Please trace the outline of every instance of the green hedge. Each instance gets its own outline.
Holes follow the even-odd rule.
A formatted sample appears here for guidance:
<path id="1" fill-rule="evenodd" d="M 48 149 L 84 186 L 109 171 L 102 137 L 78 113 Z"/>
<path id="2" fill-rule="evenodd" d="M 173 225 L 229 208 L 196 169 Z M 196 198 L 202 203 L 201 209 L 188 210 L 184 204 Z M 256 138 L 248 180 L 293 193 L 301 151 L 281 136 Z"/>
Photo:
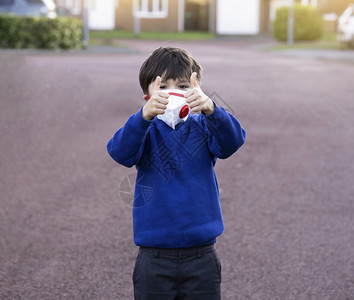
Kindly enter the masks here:
<path id="1" fill-rule="evenodd" d="M 11 15 L 0 15 L 0 48 L 29 48 L 52 49 L 61 49 L 82 48 L 82 24 L 80 20 L 63 17 L 55 18 L 57 19 L 50 19 L 43 17 L 39 18 L 29 17 L 23 17 Z"/>
<path id="2" fill-rule="evenodd" d="M 297 3 L 294 8 L 294 41 L 312 41 L 317 40 L 321 38 L 323 33 L 323 22 L 321 16 L 317 13 L 316 9 L 310 6 L 303 6 Z M 273 35 L 277 40 L 282 41 L 287 41 L 288 19 L 289 7 L 282 7 L 277 10 L 276 14 L 276 18 L 273 24 Z"/>

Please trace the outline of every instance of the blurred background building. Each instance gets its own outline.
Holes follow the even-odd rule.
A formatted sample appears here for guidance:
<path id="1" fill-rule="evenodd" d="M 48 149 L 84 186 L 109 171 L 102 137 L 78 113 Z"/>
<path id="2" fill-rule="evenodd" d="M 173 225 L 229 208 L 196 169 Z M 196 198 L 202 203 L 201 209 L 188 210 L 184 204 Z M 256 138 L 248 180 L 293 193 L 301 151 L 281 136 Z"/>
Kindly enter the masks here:
<path id="1" fill-rule="evenodd" d="M 133 31 L 138 18 L 141 31 L 157 31 L 174 32 L 188 30 L 210 31 L 223 35 L 254 35 L 271 32 L 271 23 L 275 18 L 277 8 L 291 4 L 292 0 L 177 0 L 56 0 L 59 13 L 74 15 L 81 15 L 83 1 L 87 1 L 89 9 L 89 28 L 93 30 L 106 30 L 115 29 L 128 30 Z M 343 11 L 349 0 L 295 0 L 295 2 L 316 7 L 325 12 L 331 12 L 326 10 L 332 6 L 338 8 L 342 3 Z"/>

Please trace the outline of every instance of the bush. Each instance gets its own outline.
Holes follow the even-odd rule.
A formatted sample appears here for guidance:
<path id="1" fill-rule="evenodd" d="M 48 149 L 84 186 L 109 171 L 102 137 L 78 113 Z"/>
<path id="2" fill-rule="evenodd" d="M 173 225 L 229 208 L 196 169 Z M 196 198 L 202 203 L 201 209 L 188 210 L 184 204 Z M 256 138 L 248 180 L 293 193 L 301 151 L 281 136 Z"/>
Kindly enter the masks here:
<path id="1" fill-rule="evenodd" d="M 23 17 L 11 15 L 0 15 L 0 48 L 29 48 L 52 49 L 61 49 L 82 48 L 82 24 L 80 20 L 63 17 L 54 19 L 50 19 L 43 17 L 39 18 L 29 17 Z"/>
<path id="2" fill-rule="evenodd" d="M 308 6 L 303 6 L 297 3 L 294 8 L 294 41 L 313 41 L 317 40 L 321 38 L 323 33 L 323 22 L 321 16 L 317 12 L 315 8 Z M 282 7 L 277 10 L 275 20 L 273 24 L 273 35 L 277 40 L 282 41 L 287 41 L 288 19 L 289 7 Z"/>

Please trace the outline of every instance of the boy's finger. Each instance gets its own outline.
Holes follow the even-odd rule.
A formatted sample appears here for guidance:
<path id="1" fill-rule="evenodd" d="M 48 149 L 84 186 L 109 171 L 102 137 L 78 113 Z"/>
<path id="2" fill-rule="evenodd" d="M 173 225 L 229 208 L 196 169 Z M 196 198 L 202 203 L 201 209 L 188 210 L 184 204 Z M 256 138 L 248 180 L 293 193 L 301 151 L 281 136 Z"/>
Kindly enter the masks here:
<path id="1" fill-rule="evenodd" d="M 169 103 L 168 99 L 161 97 L 157 97 L 156 99 L 158 102 L 163 104 L 166 105 Z"/>
<path id="2" fill-rule="evenodd" d="M 186 98 L 186 102 L 189 103 L 190 103 L 200 98 L 200 95 L 196 94 L 193 94 L 191 95 Z"/>
<path id="3" fill-rule="evenodd" d="M 165 92 L 162 91 L 156 94 L 159 96 L 167 99 L 168 97 L 169 99 L 169 94 Z"/>
<path id="4" fill-rule="evenodd" d="M 193 109 L 202 105 L 202 101 L 198 100 L 194 101 L 193 102 L 189 104 L 189 106 L 193 111 Z"/>
<path id="5" fill-rule="evenodd" d="M 158 103 L 157 102 L 155 106 L 157 109 L 161 109 L 165 110 L 167 107 L 168 106 L 159 102 Z"/>
<path id="6" fill-rule="evenodd" d="M 156 91 L 160 90 L 161 82 L 161 77 L 159 76 L 157 76 L 155 80 L 154 91 Z"/>
<path id="7" fill-rule="evenodd" d="M 190 80 L 192 87 L 192 88 L 196 88 L 200 86 L 199 85 L 197 81 L 197 73 L 195 72 L 193 72 L 191 76 Z"/>
<path id="8" fill-rule="evenodd" d="M 202 111 L 203 107 L 202 103 L 197 103 L 197 105 L 192 106 L 194 107 L 190 106 L 190 107 L 193 112 L 198 112 Z"/>
<path id="9" fill-rule="evenodd" d="M 194 90 L 189 90 L 185 93 L 184 97 L 187 98 L 194 94 Z"/>

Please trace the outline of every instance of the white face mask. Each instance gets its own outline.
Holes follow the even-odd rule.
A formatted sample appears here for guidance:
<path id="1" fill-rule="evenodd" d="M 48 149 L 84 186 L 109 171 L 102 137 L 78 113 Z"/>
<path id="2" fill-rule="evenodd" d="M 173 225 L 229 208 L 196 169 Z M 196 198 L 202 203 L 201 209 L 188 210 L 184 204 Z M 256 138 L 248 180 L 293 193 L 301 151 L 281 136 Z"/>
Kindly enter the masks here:
<path id="1" fill-rule="evenodd" d="M 178 123 L 186 121 L 189 115 L 190 110 L 188 105 L 184 98 L 185 91 L 174 89 L 164 90 L 164 92 L 168 92 L 169 96 L 168 100 L 169 102 L 166 109 L 164 114 L 160 115 L 157 115 L 157 117 L 164 122 L 173 129 L 175 129 L 175 127 Z"/>

